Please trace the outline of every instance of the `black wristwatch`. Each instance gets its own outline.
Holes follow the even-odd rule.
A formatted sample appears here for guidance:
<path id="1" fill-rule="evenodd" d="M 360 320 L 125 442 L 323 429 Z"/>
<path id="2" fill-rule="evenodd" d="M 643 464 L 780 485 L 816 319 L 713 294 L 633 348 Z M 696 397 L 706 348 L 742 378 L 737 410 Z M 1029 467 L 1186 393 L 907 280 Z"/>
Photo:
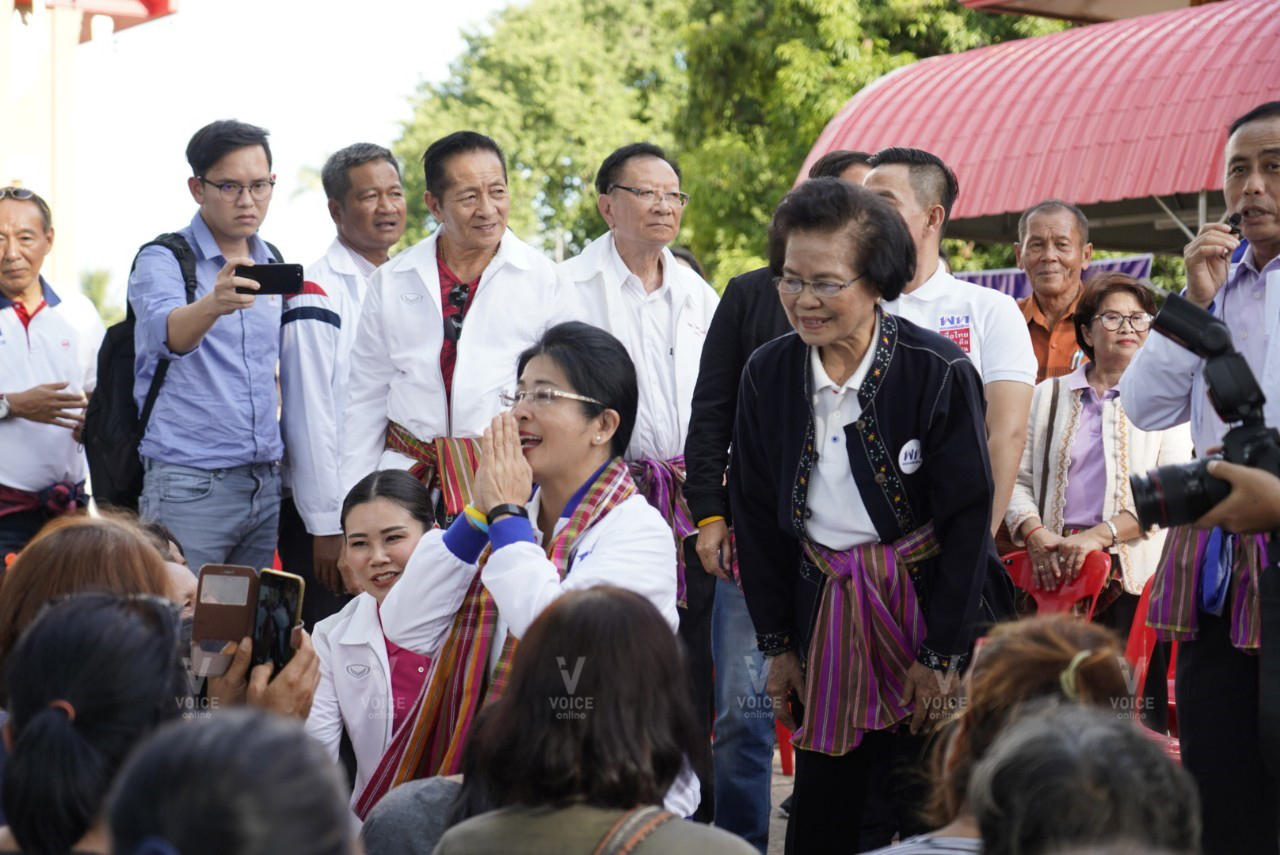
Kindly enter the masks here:
<path id="1" fill-rule="evenodd" d="M 506 503 L 493 506 L 487 516 L 487 522 L 491 527 L 495 522 L 496 518 L 503 516 L 511 516 L 522 517 L 528 519 L 529 514 L 526 508 L 522 505 L 511 503 Z"/>

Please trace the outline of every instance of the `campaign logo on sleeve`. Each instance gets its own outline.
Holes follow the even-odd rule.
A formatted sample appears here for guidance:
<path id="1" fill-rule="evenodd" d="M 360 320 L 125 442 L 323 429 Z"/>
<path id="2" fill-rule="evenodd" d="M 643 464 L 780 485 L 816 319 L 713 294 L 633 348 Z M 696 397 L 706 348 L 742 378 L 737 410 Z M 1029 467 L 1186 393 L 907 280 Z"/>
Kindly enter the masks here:
<path id="1" fill-rule="evenodd" d="M 939 318 L 938 333 L 949 339 L 966 353 L 971 353 L 971 320 L 969 315 L 944 315 Z"/>

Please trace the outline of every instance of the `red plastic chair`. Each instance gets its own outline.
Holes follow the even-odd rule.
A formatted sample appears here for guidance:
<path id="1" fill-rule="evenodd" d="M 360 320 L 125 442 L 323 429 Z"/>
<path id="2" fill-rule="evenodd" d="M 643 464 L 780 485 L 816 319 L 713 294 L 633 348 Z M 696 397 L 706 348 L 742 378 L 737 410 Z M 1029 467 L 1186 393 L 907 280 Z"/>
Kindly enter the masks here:
<path id="1" fill-rule="evenodd" d="M 1157 640 L 1155 631 L 1146 625 L 1146 618 L 1154 579 L 1153 575 L 1144 585 L 1130 629 L 1124 657 L 1133 668 L 1135 686 L 1139 692 L 1145 684 L 1151 659 Z M 1174 642 L 1171 646 L 1168 671 L 1166 677 L 1169 708 L 1168 714 L 1169 730 L 1172 735 L 1177 736 L 1175 681 L 1177 649 L 1178 645 Z"/>
<path id="2" fill-rule="evenodd" d="M 776 733 L 779 750 L 782 775 L 789 776 L 794 775 L 794 764 L 793 747 L 791 743 L 791 732 L 779 720 L 775 719 Z"/>
<path id="3" fill-rule="evenodd" d="M 1036 603 L 1038 614 L 1050 614 L 1070 611 L 1081 600 L 1089 597 L 1091 601 L 1084 620 L 1091 620 L 1096 606 L 1098 597 L 1108 578 L 1111 566 L 1110 557 L 1105 553 L 1096 550 L 1087 555 L 1081 572 L 1074 580 L 1054 590 L 1041 589 L 1034 586 L 1031 564 L 1028 554 L 1024 549 L 1004 556 L 1002 561 L 1014 584 L 1032 597 Z"/>

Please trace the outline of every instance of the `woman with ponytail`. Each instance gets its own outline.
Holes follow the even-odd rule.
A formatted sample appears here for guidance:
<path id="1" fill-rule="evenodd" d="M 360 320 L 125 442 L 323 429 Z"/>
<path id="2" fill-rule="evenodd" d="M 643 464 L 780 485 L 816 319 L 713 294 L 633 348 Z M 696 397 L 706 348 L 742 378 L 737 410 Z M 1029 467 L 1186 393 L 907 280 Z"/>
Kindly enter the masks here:
<path id="1" fill-rule="evenodd" d="M 967 675 L 961 713 L 940 731 L 933 748 L 932 788 L 927 821 L 938 830 L 878 851 L 886 855 L 924 855 L 928 853 L 982 852 L 979 827 L 970 810 L 967 797 L 970 775 L 1023 704 L 1048 697 L 1099 708 L 1123 718 L 1136 718 L 1119 639 L 1112 631 L 1067 615 L 1055 615 L 996 625 L 980 648 Z"/>
<path id="2" fill-rule="evenodd" d="M 0 830 L 0 851 L 55 855 L 110 852 L 102 814 L 106 795 L 119 768 L 135 745 L 165 721 L 177 717 L 190 700 L 189 685 L 179 659 L 179 624 L 176 607 L 167 600 L 147 595 L 80 593 L 46 608 L 21 637 L 11 655 L 7 674 L 8 716 L 2 735 L 9 752 L 0 797 L 10 825 Z"/>

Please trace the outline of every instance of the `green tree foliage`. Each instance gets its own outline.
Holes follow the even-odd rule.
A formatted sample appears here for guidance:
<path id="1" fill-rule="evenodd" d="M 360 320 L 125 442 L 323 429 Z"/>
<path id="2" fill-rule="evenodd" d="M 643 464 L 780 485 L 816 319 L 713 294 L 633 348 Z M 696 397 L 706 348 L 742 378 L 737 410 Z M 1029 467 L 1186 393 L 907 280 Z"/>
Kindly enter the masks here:
<path id="1" fill-rule="evenodd" d="M 693 200 L 686 213 L 681 241 L 695 250 L 715 283 L 762 263 L 766 225 L 778 200 L 793 183 L 804 158 L 822 128 L 857 90 L 887 72 L 917 59 L 1061 29 L 1059 22 L 969 12 L 951 0 L 535 0 L 497 12 L 483 31 L 466 35 L 467 48 L 443 83 L 423 85 L 414 100 L 414 113 L 395 149 L 405 161 L 411 213 L 405 243 L 421 240 L 431 225 L 422 200 L 422 168 L 414 166 L 432 140 L 467 127 L 490 134 L 507 149 L 513 205 L 509 222 L 515 232 L 553 254 L 572 255 L 603 229 L 590 183 L 605 154 L 625 142 L 650 139 L 678 156 Z"/>
<path id="2" fill-rule="evenodd" d="M 80 284 L 82 293 L 93 303 L 105 325 L 109 326 L 123 319 L 125 315 L 125 311 L 122 305 L 109 301 L 110 272 L 103 269 L 82 271 Z"/>
<path id="3" fill-rule="evenodd" d="M 423 84 L 415 101 L 414 114 L 394 150 L 405 162 L 410 215 L 405 242 L 419 241 L 432 226 L 422 195 L 424 188 L 420 158 L 432 141 L 456 130 L 474 129 L 494 137 L 506 152 L 513 203 L 508 223 L 517 234 L 549 252 L 571 256 L 606 228 L 598 213 L 592 184 L 598 164 L 618 145 L 632 140 L 650 140 L 667 147 L 673 143 L 671 128 L 686 97 L 687 74 L 679 61 L 679 37 L 685 17 L 682 0 L 536 0 L 525 6 L 509 6 L 491 19 L 489 31 L 466 35 L 467 48 L 443 84 Z"/>

